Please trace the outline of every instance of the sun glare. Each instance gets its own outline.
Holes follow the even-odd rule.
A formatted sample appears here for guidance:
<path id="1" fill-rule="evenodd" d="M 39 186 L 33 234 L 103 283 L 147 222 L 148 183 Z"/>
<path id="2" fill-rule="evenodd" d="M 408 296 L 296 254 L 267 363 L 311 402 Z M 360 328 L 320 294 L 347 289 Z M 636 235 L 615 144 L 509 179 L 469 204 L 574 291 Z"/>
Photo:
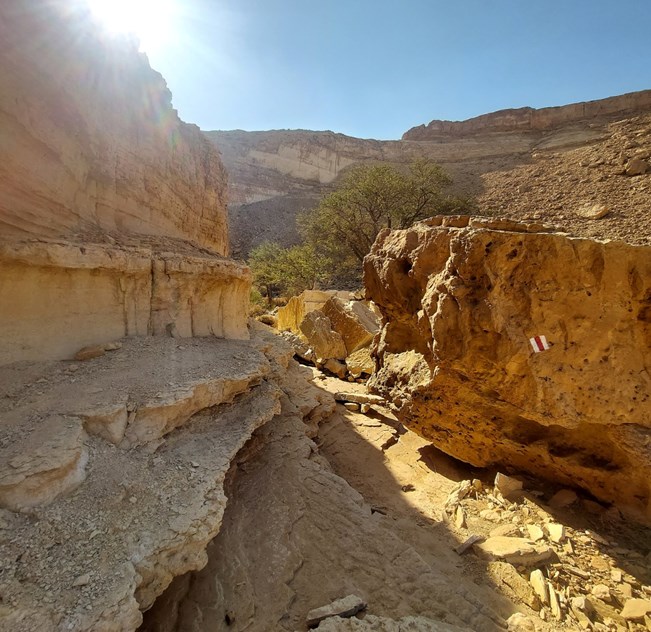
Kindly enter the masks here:
<path id="1" fill-rule="evenodd" d="M 140 41 L 141 50 L 150 52 L 164 45 L 170 36 L 173 14 L 172 0 L 87 0 L 89 7 L 98 20 L 110 31 L 114 33 L 129 33 L 135 35 Z"/>

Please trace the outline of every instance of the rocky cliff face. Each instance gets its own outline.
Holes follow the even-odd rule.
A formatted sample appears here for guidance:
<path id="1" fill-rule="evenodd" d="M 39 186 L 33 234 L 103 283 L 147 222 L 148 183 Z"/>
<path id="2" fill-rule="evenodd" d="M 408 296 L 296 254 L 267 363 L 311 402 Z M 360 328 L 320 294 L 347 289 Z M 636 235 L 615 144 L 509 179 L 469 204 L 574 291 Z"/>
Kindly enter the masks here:
<path id="1" fill-rule="evenodd" d="M 224 258 L 228 253 L 228 228 L 225 202 L 226 175 L 217 152 L 195 126 L 182 123 L 171 106 L 171 96 L 162 77 L 151 69 L 132 41 L 107 38 L 82 10 L 40 0 L 21 2 L 11 0 L 0 6 L 0 125 L 3 131 L 0 156 L 0 301 L 5 307 L 0 314 L 0 364 L 21 360 L 70 357 L 78 348 L 129 335 L 213 335 L 239 338 L 248 336 L 246 325 L 249 270 Z"/>
<path id="2" fill-rule="evenodd" d="M 382 233 L 365 261 L 365 281 L 368 297 L 380 307 L 384 325 L 376 341 L 377 373 L 373 379 L 374 388 L 392 401 L 401 420 L 447 453 L 478 466 L 498 465 L 583 487 L 598 498 L 621 505 L 647 520 L 651 519 L 650 487 L 651 439 L 651 345 L 651 253 L 650 248 L 572 238 L 535 226 L 460 217 L 430 220 L 407 230 Z M 550 347 L 538 353 L 545 344 L 534 339 L 544 335 Z"/>
<path id="3" fill-rule="evenodd" d="M 252 247 L 267 239 L 288 245 L 298 240 L 294 219 L 299 211 L 314 207 L 352 165 L 367 162 L 385 162 L 399 166 L 416 157 L 427 157 L 441 164 L 454 179 L 454 192 L 477 197 L 480 212 L 528 220 L 542 214 L 567 231 L 602 238 L 621 238 L 634 243 L 643 243 L 649 232 L 639 230 L 648 204 L 648 176 L 622 176 L 631 160 L 648 160 L 651 119 L 651 90 L 592 102 L 539 110 L 528 108 L 494 113 L 462 122 L 436 122 L 411 130 L 399 141 L 363 140 L 329 132 L 295 131 L 243 132 L 207 132 L 208 137 L 217 144 L 230 174 L 232 235 L 233 251 L 244 257 Z M 585 206 L 607 205 L 612 215 L 598 223 L 584 216 Z"/>
<path id="4" fill-rule="evenodd" d="M 433 120 L 428 124 L 412 128 L 403 135 L 403 140 L 440 140 L 445 137 L 471 135 L 482 132 L 550 130 L 559 127 L 612 115 L 620 116 L 646 110 L 651 107 L 651 89 L 593 101 L 576 103 L 562 106 L 537 109 L 528 107 L 502 110 L 463 121 L 453 121 Z"/>
<path id="5" fill-rule="evenodd" d="M 130 42 L 103 39 L 81 10 L 39 0 L 24 2 L 9 0 L 0 6 L 0 61 L 3 71 L 0 81 L 0 125 L 3 131 L 0 159 L 0 228 L 3 238 L 68 238 L 75 235 L 93 238 L 106 233 L 151 235 L 187 240 L 223 255 L 228 253 L 225 205 L 226 177 L 217 153 L 196 127 L 181 122 L 171 104 L 171 95 L 162 77 L 150 68 L 145 56 Z"/>

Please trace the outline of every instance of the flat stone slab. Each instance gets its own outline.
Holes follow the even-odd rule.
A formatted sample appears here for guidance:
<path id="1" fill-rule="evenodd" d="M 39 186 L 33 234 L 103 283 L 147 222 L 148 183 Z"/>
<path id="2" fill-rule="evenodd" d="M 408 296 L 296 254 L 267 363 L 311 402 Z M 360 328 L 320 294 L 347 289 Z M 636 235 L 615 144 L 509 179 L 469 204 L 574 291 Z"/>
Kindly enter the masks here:
<path id="1" fill-rule="evenodd" d="M 381 405 L 386 403 L 386 400 L 382 397 L 377 395 L 361 393 L 343 392 L 337 392 L 334 396 L 336 401 L 341 402 L 351 402 L 363 404 L 364 403 Z"/>
<path id="2" fill-rule="evenodd" d="M 336 600 L 329 604 L 312 610 L 308 613 L 306 622 L 309 627 L 313 627 L 317 625 L 322 621 L 330 617 L 350 617 L 359 612 L 367 607 L 366 602 L 354 594 L 352 594 L 343 598 Z"/>
<path id="3" fill-rule="evenodd" d="M 651 600 L 639 599 L 633 598 L 635 599 L 629 599 L 625 604 L 620 614 L 624 619 L 634 621 L 643 619 L 645 615 L 651 613 Z"/>
<path id="4" fill-rule="evenodd" d="M 534 566 L 553 557 L 553 551 L 549 546 L 537 544 L 530 540 L 523 538 L 504 536 L 496 536 L 487 539 L 481 543 L 473 544 L 474 548 L 479 556 L 492 560 L 501 560 L 515 565 L 528 566 Z"/>
<path id="5" fill-rule="evenodd" d="M 0 443 L 12 443 L 11 433 L 28 419 L 42 418 L 54 414 L 82 418 L 87 432 L 124 447 L 131 447 L 159 439 L 176 428 L 197 411 L 226 402 L 260 382 L 269 371 L 269 364 L 263 353 L 245 341 L 227 341 L 215 338 L 176 339 L 164 337 L 124 338 L 120 347 L 103 356 L 82 362 L 66 361 L 39 363 L 21 363 L 0 367 L 0 414 L 4 423 L 0 424 Z"/>

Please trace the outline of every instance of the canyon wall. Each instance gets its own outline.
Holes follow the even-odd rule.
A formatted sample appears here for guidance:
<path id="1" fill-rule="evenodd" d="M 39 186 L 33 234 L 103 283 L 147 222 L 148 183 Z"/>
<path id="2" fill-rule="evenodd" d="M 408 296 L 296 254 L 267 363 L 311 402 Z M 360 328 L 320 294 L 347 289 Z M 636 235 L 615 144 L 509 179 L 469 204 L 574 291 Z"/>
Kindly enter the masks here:
<path id="1" fill-rule="evenodd" d="M 648 110 L 651 106 L 651 90 L 645 90 L 593 101 L 574 103 L 569 105 L 536 109 L 529 107 L 502 110 L 482 115 L 463 121 L 434 120 L 427 124 L 412 128 L 403 134 L 402 140 L 440 140 L 446 137 L 505 131 L 532 130 L 547 130 L 583 121 L 595 119 L 606 116 L 623 115 Z"/>
<path id="2" fill-rule="evenodd" d="M 445 452 L 477 466 L 498 466 L 585 488 L 597 498 L 616 503 L 646 520 L 651 519 L 651 377 L 651 248 L 573 238 L 546 230 L 541 225 L 524 225 L 506 221 L 454 217 L 430 219 L 407 230 L 381 233 L 364 263 L 367 297 L 379 305 L 384 323 L 376 342 L 377 373 L 372 379 L 373 388 L 392 402 L 400 419 Z M 537 354 L 536 349 L 545 342 L 529 341 L 544 335 L 549 347 Z"/>
<path id="3" fill-rule="evenodd" d="M 0 125 L 4 131 L 0 148 L 0 299 L 0 364 L 20 360 L 68 357 L 81 347 L 129 335 L 211 335 L 246 338 L 246 307 L 250 280 L 248 269 L 225 258 L 229 253 L 226 202 L 226 174 L 216 149 L 195 126 L 182 123 L 172 106 L 170 93 L 162 77 L 151 68 L 133 40 L 106 35 L 81 8 L 42 0 L 9 1 L 0 6 Z"/>
<path id="4" fill-rule="evenodd" d="M 226 176 L 216 152 L 196 127 L 181 122 L 171 104 L 171 95 L 161 75 L 150 68 L 146 56 L 138 52 L 135 42 L 103 36 L 80 8 L 34 0 L 23 2 L 9 0 L 0 7 L 0 59 L 3 69 L 0 88 L 0 122 L 4 137 L 0 150 L 0 227 L 2 236 L 53 238 L 116 232 L 152 235 L 188 240 L 222 255 L 227 254 L 227 225 L 225 211 Z"/>
<path id="5" fill-rule="evenodd" d="M 464 138 L 450 143 L 430 143 L 366 140 L 328 132 L 294 130 L 262 132 L 207 132 L 207 137 L 214 141 L 230 174 L 230 199 L 229 212 L 232 228 L 232 250 L 239 256 L 246 256 L 251 248 L 264 241 L 275 241 L 284 245 L 298 243 L 299 237 L 296 228 L 296 214 L 315 207 L 322 196 L 333 190 L 350 167 L 361 164 L 386 163 L 399 167 L 416 158 L 430 158 L 441 164 L 454 178 L 454 192 L 465 194 L 476 193 L 481 189 L 480 174 L 492 169 L 515 165 L 532 150 L 537 140 L 519 135 L 507 135 L 501 138 L 487 137 Z M 590 138 L 599 137 L 599 130 L 588 130 L 584 135 Z"/>
<path id="6" fill-rule="evenodd" d="M 364 140 L 334 133 L 293 130 L 259 132 L 229 131 L 205 132 L 218 147 L 230 175 L 230 206 L 233 251 L 244 258 L 252 247 L 266 240 L 289 245 L 299 242 L 295 220 L 298 213 L 315 207 L 321 197 L 335 188 L 352 165 L 377 162 L 401 166 L 415 158 L 424 156 L 440 164 L 454 178 L 451 192 L 475 197 L 481 214 L 498 214 L 520 220 L 543 214 L 565 230 L 601 238 L 619 238 L 639 244 L 648 186 L 634 178 L 621 177 L 627 161 L 651 149 L 651 90 L 592 102 L 538 110 L 527 108 L 493 113 L 462 122 L 433 122 L 410 131 L 399 141 Z M 582 217 L 582 208 L 599 203 L 609 206 L 615 213 L 598 223 Z"/>

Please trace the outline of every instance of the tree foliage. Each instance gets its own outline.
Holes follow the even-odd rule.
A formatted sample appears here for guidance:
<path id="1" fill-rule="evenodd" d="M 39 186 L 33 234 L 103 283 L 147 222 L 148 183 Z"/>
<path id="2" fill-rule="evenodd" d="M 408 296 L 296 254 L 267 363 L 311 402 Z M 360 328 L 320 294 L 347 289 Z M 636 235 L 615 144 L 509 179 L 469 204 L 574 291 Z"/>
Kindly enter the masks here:
<path id="1" fill-rule="evenodd" d="M 440 166 L 429 160 L 419 159 L 411 163 L 407 171 L 401 171 L 391 166 L 382 164 L 354 167 L 346 177 L 341 187 L 324 198 L 317 208 L 302 215 L 299 220 L 301 229 L 307 241 L 326 259 L 337 260 L 346 265 L 352 256 L 358 266 L 369 251 L 379 232 L 385 228 L 407 228 L 417 221 L 436 214 L 453 212 L 462 208 L 467 201 L 445 195 L 445 188 L 452 182 Z"/>
<path id="2" fill-rule="evenodd" d="M 275 243 L 265 242 L 251 251 L 249 258 L 249 264 L 252 270 L 254 282 L 259 288 L 263 289 L 270 304 L 274 294 L 281 292 L 289 294 L 297 294 L 306 289 L 312 289 L 319 283 L 325 281 L 327 277 L 327 268 L 310 243 L 284 248 Z"/>
<path id="3" fill-rule="evenodd" d="M 325 197 L 316 208 L 301 215 L 298 220 L 299 228 L 304 240 L 304 244 L 285 249 L 277 244 L 266 242 L 251 251 L 249 260 L 255 283 L 267 297 L 270 303 L 273 295 L 281 292 L 292 294 L 313 288 L 318 284 L 351 288 L 359 284 L 361 273 L 361 263 L 381 230 L 385 228 L 407 228 L 417 221 L 433 215 L 468 212 L 470 201 L 448 195 L 445 190 L 452 182 L 442 168 L 430 160 L 417 159 L 403 170 L 383 164 L 364 165 L 355 167 L 350 171 L 339 188 Z"/>

